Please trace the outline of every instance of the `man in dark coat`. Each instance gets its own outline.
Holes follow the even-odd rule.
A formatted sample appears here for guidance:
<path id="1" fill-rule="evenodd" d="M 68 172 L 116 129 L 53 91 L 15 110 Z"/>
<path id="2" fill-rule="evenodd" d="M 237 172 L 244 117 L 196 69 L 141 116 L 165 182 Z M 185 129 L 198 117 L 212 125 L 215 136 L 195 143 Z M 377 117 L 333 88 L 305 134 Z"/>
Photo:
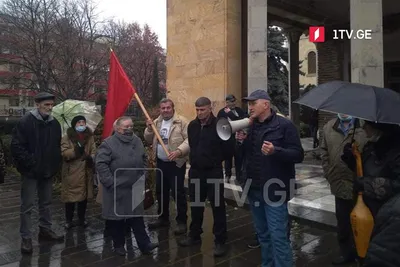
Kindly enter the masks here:
<path id="1" fill-rule="evenodd" d="M 58 121 L 51 116 L 51 112 L 55 102 L 55 98 L 52 94 L 46 93 L 40 93 L 35 96 L 36 108 L 31 111 L 22 117 L 13 131 L 11 145 L 11 153 L 17 169 L 20 172 L 22 180 L 21 185 L 21 201 L 20 232 L 22 239 L 21 249 L 22 253 L 32 253 L 31 213 L 34 207 L 35 196 L 36 190 L 39 198 L 39 238 L 50 240 L 63 240 L 63 235 L 56 234 L 51 228 L 52 224 L 51 219 L 50 208 L 52 196 L 52 186 L 53 178 L 60 169 L 61 165 L 61 127 Z"/>
<path id="2" fill-rule="evenodd" d="M 247 194 L 258 238 L 261 245 L 262 266 L 276 266 L 289 267 L 293 266 L 293 257 L 288 232 L 289 221 L 288 202 L 294 195 L 295 175 L 295 163 L 303 162 L 304 154 L 298 131 L 292 122 L 271 109 L 271 100 L 266 90 L 256 90 L 246 97 L 249 106 L 251 126 L 247 135 L 238 134 L 237 139 L 243 142 L 243 173 L 241 182 L 244 187 L 243 192 Z"/>
<path id="3" fill-rule="evenodd" d="M 213 232 L 215 237 L 215 243 L 214 256 L 221 256 L 225 254 L 226 250 L 227 229 L 226 212 L 224 196 L 224 186 L 222 164 L 223 160 L 228 157 L 233 155 L 235 145 L 232 138 L 227 141 L 220 140 L 216 129 L 217 119 L 212 113 L 211 100 L 205 97 L 201 97 L 195 102 L 197 118 L 191 121 L 188 127 L 188 140 L 190 149 L 189 156 L 190 163 L 189 178 L 189 191 L 192 220 L 188 237 L 178 243 L 182 246 L 188 246 L 200 243 L 201 239 L 205 199 L 209 199 L 212 207 L 214 220 Z"/>
<path id="4" fill-rule="evenodd" d="M 226 106 L 219 111 L 217 115 L 217 118 L 225 118 L 231 121 L 234 121 L 242 119 L 246 117 L 246 113 L 241 108 L 236 106 L 236 99 L 234 95 L 230 94 L 226 96 Z M 224 159 L 224 162 L 225 176 L 228 182 L 231 178 L 232 174 L 232 157 Z M 236 177 L 238 174 L 238 169 L 239 168 L 236 168 L 241 166 L 241 160 L 240 156 L 236 153 L 235 152 L 233 156 L 235 164 Z M 232 135 L 232 139 L 235 139 L 234 135 Z"/>

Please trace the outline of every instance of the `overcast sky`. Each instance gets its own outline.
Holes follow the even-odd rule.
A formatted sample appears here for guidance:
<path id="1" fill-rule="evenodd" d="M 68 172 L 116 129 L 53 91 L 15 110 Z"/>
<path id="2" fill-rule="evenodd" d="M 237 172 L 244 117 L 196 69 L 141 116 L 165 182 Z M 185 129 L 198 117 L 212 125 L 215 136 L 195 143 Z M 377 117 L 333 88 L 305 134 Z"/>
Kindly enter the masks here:
<path id="1" fill-rule="evenodd" d="M 166 16 L 166 0 L 97 0 L 99 10 L 104 18 L 109 17 L 113 17 L 119 20 L 123 20 L 127 22 L 131 22 L 135 21 L 142 25 L 146 23 L 158 34 L 159 40 L 162 47 L 166 48 L 166 34 L 167 29 Z"/>

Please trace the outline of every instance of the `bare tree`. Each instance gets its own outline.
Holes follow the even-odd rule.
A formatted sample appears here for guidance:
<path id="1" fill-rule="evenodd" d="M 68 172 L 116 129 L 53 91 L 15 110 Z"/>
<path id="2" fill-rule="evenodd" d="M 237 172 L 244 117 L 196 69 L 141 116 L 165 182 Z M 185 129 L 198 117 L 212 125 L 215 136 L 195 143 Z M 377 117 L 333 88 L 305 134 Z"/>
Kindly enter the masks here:
<path id="1" fill-rule="evenodd" d="M 14 73 L 13 80 L 18 80 L 20 85 L 26 89 L 51 92 L 61 101 L 68 98 L 79 99 L 87 99 L 93 92 L 92 90 L 96 82 L 105 87 L 108 59 L 108 45 L 99 41 L 104 36 L 100 30 L 100 23 L 97 17 L 95 6 L 88 0 L 66 0 L 62 2 L 58 0 L 6 0 L 3 4 L 1 29 L 3 37 L 0 41 L 0 46 L 12 48 L 11 56 L 2 58 L 0 63 L 20 66 L 23 71 L 18 73 Z"/>
<path id="2" fill-rule="evenodd" d="M 54 59 L 53 48 L 55 43 L 50 40 L 56 26 L 56 13 L 59 6 L 57 0 L 7 0 L 3 2 L 1 32 L 2 30 L 1 47 L 9 52 L 9 56 L 2 57 L 1 62 L 3 64 L 17 65 L 21 71 L 12 78 L 18 81 L 20 85 L 25 85 L 26 88 L 33 89 L 38 89 L 44 91 L 52 91 L 51 87 L 51 63 Z M 58 98 L 61 95 L 56 94 Z"/>
<path id="3" fill-rule="evenodd" d="M 112 36 L 115 41 L 113 47 L 121 62 L 127 74 L 131 79 L 134 85 L 137 89 L 143 101 L 147 104 L 151 103 L 151 96 L 152 94 L 151 83 L 153 75 L 154 58 L 159 59 L 159 74 L 160 82 L 165 82 L 165 54 L 164 49 L 160 46 L 157 35 L 156 35 L 147 24 L 143 28 L 137 23 L 118 23 L 114 21 L 110 21 L 106 28 L 107 35 Z"/>

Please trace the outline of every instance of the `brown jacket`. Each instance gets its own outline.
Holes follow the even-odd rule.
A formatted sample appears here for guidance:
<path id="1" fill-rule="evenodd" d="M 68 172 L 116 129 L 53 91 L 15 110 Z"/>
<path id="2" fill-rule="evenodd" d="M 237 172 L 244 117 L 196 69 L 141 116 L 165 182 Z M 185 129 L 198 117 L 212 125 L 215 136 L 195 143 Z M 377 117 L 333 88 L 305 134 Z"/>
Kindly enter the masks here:
<path id="1" fill-rule="evenodd" d="M 77 155 L 74 148 L 78 139 L 77 134 L 73 128 L 69 128 L 66 135 L 62 138 L 61 145 L 61 150 L 63 159 L 61 191 L 61 198 L 62 202 L 79 202 L 88 199 L 93 198 L 93 164 L 89 165 L 86 160 L 82 160 L 82 156 Z M 84 132 L 85 137 L 84 139 L 85 153 L 91 156 L 94 158 L 96 147 L 93 136 L 89 129 Z"/>
<path id="2" fill-rule="evenodd" d="M 188 123 L 187 119 L 182 116 L 178 115 L 175 113 L 173 117 L 173 120 L 169 136 L 168 145 L 169 151 L 181 150 L 182 155 L 175 160 L 177 166 L 181 168 L 188 159 L 189 149 L 187 130 Z M 154 133 L 151 128 L 146 128 L 144 132 L 144 139 L 148 144 L 152 144 L 153 152 L 156 156 L 156 152 L 158 141 Z M 160 115 L 154 122 L 155 125 L 159 133 L 161 127 L 162 122 L 162 118 Z"/>
<path id="3" fill-rule="evenodd" d="M 322 165 L 324 174 L 330 185 L 332 194 L 341 199 L 353 199 L 353 181 L 355 177 L 355 173 L 348 168 L 346 164 L 342 161 L 341 156 L 343 153 L 343 149 L 346 144 L 351 142 L 355 128 L 351 128 L 346 136 L 342 132 L 339 127 L 339 119 L 333 119 L 326 124 L 323 128 L 323 134 L 320 147 L 321 149 Z M 361 152 L 367 140 L 364 130 L 359 127 L 359 123 L 356 123 L 356 127 L 354 136 L 355 140 L 359 145 L 359 150 Z"/>

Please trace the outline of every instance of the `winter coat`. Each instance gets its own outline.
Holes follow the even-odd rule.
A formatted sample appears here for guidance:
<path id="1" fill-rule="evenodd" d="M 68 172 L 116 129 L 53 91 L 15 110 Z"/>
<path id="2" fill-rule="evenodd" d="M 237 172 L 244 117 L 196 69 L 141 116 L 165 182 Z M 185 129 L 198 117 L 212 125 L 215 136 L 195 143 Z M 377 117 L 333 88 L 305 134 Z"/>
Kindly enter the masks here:
<path id="1" fill-rule="evenodd" d="M 96 154 L 95 163 L 98 176 L 101 185 L 102 205 L 102 215 L 105 220 L 120 220 L 129 217 L 141 215 L 144 211 L 143 206 L 137 202 L 138 199 L 143 201 L 144 185 L 145 187 L 144 170 L 146 163 L 146 156 L 144 146 L 140 138 L 135 135 L 131 136 L 127 136 L 117 133 L 105 139 L 98 149 Z"/>
<path id="2" fill-rule="evenodd" d="M 66 135 L 62 138 L 61 145 L 61 149 L 63 160 L 61 190 L 61 198 L 62 202 L 79 202 L 88 199 L 93 198 L 93 171 L 94 166 L 93 161 L 96 150 L 96 146 L 92 132 L 87 128 L 83 134 L 83 140 L 79 140 L 78 133 L 73 128 L 69 128 Z M 79 141 L 84 148 L 84 152 L 82 155 L 77 148 Z M 89 158 L 85 160 L 85 156 L 89 156 Z"/>
<path id="3" fill-rule="evenodd" d="M 350 170 L 344 162 L 342 161 L 341 156 L 343 153 L 343 148 L 347 143 L 351 143 L 354 131 L 354 127 L 350 129 L 347 135 L 345 136 L 339 127 L 339 119 L 333 119 L 326 124 L 323 128 L 323 134 L 320 146 L 321 152 L 322 164 L 324 175 L 330 184 L 331 192 L 334 196 L 343 199 L 353 199 L 353 187 L 354 179 L 356 175 L 354 171 Z M 360 128 L 357 119 L 354 137 L 356 142 L 359 144 L 359 151 L 362 151 L 367 139 L 364 130 Z"/>
<path id="4" fill-rule="evenodd" d="M 188 140 L 188 136 L 187 132 L 188 122 L 185 118 L 179 115 L 174 114 L 171 128 L 169 132 L 168 147 L 170 151 L 181 150 L 182 155 L 175 160 L 177 167 L 182 167 L 188 160 L 189 147 Z M 144 132 L 144 138 L 147 143 L 152 145 L 154 155 L 157 155 L 157 150 L 158 140 L 154 133 L 151 129 L 146 128 Z M 161 127 L 163 118 L 160 115 L 154 122 L 156 129 L 160 132 Z"/>
<path id="5" fill-rule="evenodd" d="M 32 110 L 21 118 L 16 126 L 13 130 L 10 150 L 17 169 L 22 175 L 36 179 L 51 178 L 59 171 L 62 161 L 60 145 L 61 139 L 61 127 L 59 122 L 51 116 L 45 121 L 39 113 L 37 109 Z"/>
<path id="6" fill-rule="evenodd" d="M 375 220 L 375 224 L 368 250 L 365 258 L 363 267 L 396 267 L 400 266 L 400 247 L 399 243 L 400 237 L 400 194 L 398 194 L 383 205 Z"/>
<path id="7" fill-rule="evenodd" d="M 389 135 L 384 135 L 376 142 L 368 142 L 364 147 L 362 155 L 363 173 L 364 177 L 362 178 L 363 186 L 363 198 L 365 203 L 368 207 L 375 218 L 383 204 L 385 203 L 396 194 L 400 193 L 400 142 L 397 134 L 393 134 L 389 133 Z"/>
<path id="8" fill-rule="evenodd" d="M 243 186 L 247 181 L 251 182 L 250 187 L 259 190 L 267 189 L 269 201 L 273 202 L 288 201 L 294 196 L 294 187 L 293 187 L 295 176 L 295 164 L 303 162 L 304 156 L 304 151 L 302 147 L 300 137 L 296 128 L 292 122 L 286 118 L 272 111 L 271 116 L 262 123 L 254 122 L 249 128 L 248 134 L 242 145 L 243 159 L 242 172 L 242 176 L 239 181 Z M 264 155 L 260 152 L 264 141 L 270 141 L 274 146 L 275 150 L 273 154 Z M 284 197 L 278 192 L 284 192 Z M 269 186 L 264 186 L 270 182 Z"/>

